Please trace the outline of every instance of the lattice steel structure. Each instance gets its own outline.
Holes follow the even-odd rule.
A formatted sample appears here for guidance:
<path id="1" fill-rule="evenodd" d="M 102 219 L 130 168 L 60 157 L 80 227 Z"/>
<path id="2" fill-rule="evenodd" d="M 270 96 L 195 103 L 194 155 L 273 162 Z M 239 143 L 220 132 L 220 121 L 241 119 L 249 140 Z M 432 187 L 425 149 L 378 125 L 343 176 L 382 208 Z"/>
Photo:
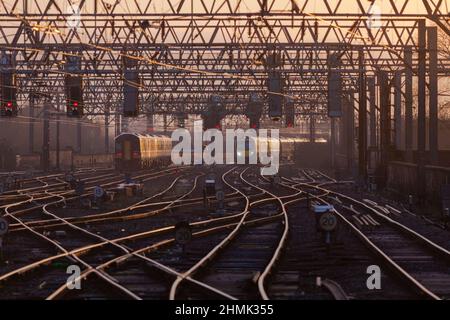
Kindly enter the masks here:
<path id="1" fill-rule="evenodd" d="M 69 54 L 81 57 L 85 89 L 86 114 L 91 115 L 120 112 L 123 80 L 121 60 L 125 55 L 139 60 L 139 72 L 143 80 L 141 87 L 143 113 L 175 114 L 201 112 L 211 94 L 220 94 L 225 100 L 229 114 L 241 114 L 251 92 L 267 96 L 267 68 L 264 60 L 270 52 L 280 52 L 283 58 L 280 69 L 287 83 L 287 94 L 295 99 L 297 114 L 325 114 L 329 54 L 338 53 L 341 58 L 339 69 L 344 79 L 344 92 L 358 92 L 361 71 L 368 77 L 383 69 L 392 74 L 407 67 L 403 53 L 408 50 L 413 52 L 412 71 L 417 74 L 418 49 L 417 34 L 420 19 L 427 19 L 435 23 L 443 34 L 450 34 L 448 2 L 440 0 L 421 0 L 383 1 L 381 16 L 377 16 L 377 1 L 355 0 L 350 7 L 348 1 L 276 0 L 158 0 L 148 1 L 82 0 L 76 3 L 70 0 L 1 0 L 0 5 L 0 51 L 14 54 L 18 78 L 19 106 L 27 105 L 32 95 L 43 93 L 50 98 L 55 91 L 63 92 L 65 70 L 64 62 Z M 449 57 L 439 57 L 438 73 L 449 75 Z"/>

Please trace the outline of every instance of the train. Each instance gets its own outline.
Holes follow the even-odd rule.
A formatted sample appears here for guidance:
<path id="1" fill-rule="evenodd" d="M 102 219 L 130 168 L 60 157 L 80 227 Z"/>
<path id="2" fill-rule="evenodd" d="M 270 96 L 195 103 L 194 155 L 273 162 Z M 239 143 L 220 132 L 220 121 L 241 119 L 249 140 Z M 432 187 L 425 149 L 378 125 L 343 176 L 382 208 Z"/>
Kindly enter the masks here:
<path id="1" fill-rule="evenodd" d="M 171 154 L 174 143 L 169 136 L 162 134 L 149 134 L 127 133 L 123 133 L 115 138 L 115 168 L 121 170 L 129 170 L 151 168 L 165 166 L 171 164 Z M 300 142 L 300 139 L 293 137 L 282 137 L 278 139 L 279 145 L 279 158 L 280 162 L 292 162 L 295 158 L 295 145 Z M 252 143 L 247 138 L 244 145 L 244 151 L 245 163 L 249 163 L 249 158 L 257 152 L 264 141 L 270 150 L 274 151 L 274 138 L 264 138 L 256 137 Z M 242 150 L 237 149 L 237 144 L 235 139 L 234 144 L 233 156 L 236 164 L 237 158 L 242 156 Z M 224 141 L 224 163 L 226 163 L 227 156 L 226 141 Z M 203 142 L 203 151 L 209 143 Z M 255 145 L 256 149 L 250 147 Z"/>
<path id="2" fill-rule="evenodd" d="M 150 134 L 123 133 L 115 138 L 115 168 L 121 170 L 128 170 L 150 168 L 169 165 L 171 161 L 172 141 L 170 137 L 164 135 Z"/>
<path id="3" fill-rule="evenodd" d="M 249 158 L 259 152 L 263 147 L 263 145 L 267 145 L 263 148 L 267 148 L 267 150 L 270 150 L 270 153 L 275 152 L 279 152 L 279 158 L 280 162 L 290 162 L 294 160 L 295 156 L 295 145 L 301 141 L 300 139 L 287 137 L 281 137 L 277 139 L 269 137 L 267 138 L 255 137 L 257 138 L 251 138 L 254 140 L 252 144 L 249 139 L 245 139 L 245 147 L 244 152 L 245 162 L 248 163 Z M 253 145 L 256 146 L 256 149 L 249 147 Z M 238 151 L 237 155 L 241 156 Z M 278 145 L 275 143 L 278 142 Z"/>

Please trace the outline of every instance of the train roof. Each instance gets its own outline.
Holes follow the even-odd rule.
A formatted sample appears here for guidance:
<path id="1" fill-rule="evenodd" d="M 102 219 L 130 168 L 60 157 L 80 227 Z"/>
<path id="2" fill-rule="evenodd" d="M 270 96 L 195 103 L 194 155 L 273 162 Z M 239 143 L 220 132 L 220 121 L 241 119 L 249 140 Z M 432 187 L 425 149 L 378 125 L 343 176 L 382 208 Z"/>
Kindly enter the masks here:
<path id="1" fill-rule="evenodd" d="M 172 139 L 167 135 L 162 133 L 160 134 L 149 134 L 131 133 L 121 133 L 120 135 L 116 136 L 115 140 L 116 139 L 120 138 L 118 137 L 127 136 L 133 136 L 140 139 L 144 138 L 163 138 Z"/>

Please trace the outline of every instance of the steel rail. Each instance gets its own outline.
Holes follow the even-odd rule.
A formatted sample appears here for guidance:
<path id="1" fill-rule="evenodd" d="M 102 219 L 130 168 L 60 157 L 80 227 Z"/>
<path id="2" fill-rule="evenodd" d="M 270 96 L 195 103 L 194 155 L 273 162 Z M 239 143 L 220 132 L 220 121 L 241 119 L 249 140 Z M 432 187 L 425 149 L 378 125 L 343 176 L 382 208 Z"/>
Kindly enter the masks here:
<path id="1" fill-rule="evenodd" d="M 183 279 L 198 285 L 231 300 L 236 300 L 236 298 L 226 293 L 197 280 L 189 276 L 185 277 L 180 273 L 154 260 L 142 255 L 143 253 L 147 253 L 153 250 L 160 249 L 161 247 L 170 245 L 175 243 L 175 238 L 170 238 L 134 251 L 129 254 L 117 257 L 98 266 L 95 268 L 104 269 L 114 264 L 120 264 L 134 256 L 137 256 L 149 262 L 155 267 L 161 270 L 178 277 L 183 277 Z M 203 230 L 193 233 L 193 237 L 197 238 L 209 235 L 227 229 L 235 227 L 238 223 L 238 222 L 218 226 Z M 282 216 L 280 215 L 251 220 L 244 222 L 244 225 L 258 225 L 273 222 Z M 60 297 L 64 290 L 66 290 L 65 286 L 61 286 L 58 290 L 57 295 L 52 295 L 52 298 Z M 79 278 L 86 278 L 89 274 L 93 272 L 92 270 L 87 270 L 81 274 Z"/>
<path id="2" fill-rule="evenodd" d="M 170 300 L 175 300 L 178 287 L 184 279 L 188 277 L 192 277 L 195 272 L 202 266 L 210 260 L 224 247 L 234 238 L 243 224 L 249 212 L 250 201 L 248 197 L 242 192 L 231 184 L 226 181 L 225 176 L 229 173 L 235 170 L 235 168 L 233 168 L 228 171 L 222 175 L 222 179 L 225 184 L 229 187 L 237 192 L 243 196 L 245 200 L 245 206 L 243 211 L 242 209 L 242 216 L 238 223 L 232 231 L 217 245 L 206 255 L 187 271 L 182 273 L 181 276 L 178 276 L 171 286 L 169 297 Z M 243 177 L 243 173 L 247 171 L 248 167 L 241 172 L 240 177 L 244 181 Z"/>
<path id="3" fill-rule="evenodd" d="M 265 194 L 266 193 L 272 197 L 250 202 L 249 197 L 233 186 L 225 180 L 224 176 L 234 169 L 232 169 L 223 176 L 222 175 L 222 180 L 231 188 L 243 195 L 246 201 L 246 205 L 241 219 L 232 232 L 210 251 L 192 267 L 183 274 L 184 277 L 191 277 L 202 267 L 203 267 L 210 261 L 234 239 L 241 228 L 244 225 L 248 215 L 250 212 L 249 208 L 261 203 L 268 202 L 276 201 L 277 197 L 274 195 L 269 193 L 263 189 L 259 188 L 245 179 L 243 175 L 249 169 L 248 167 L 240 173 L 240 178 L 244 183 L 261 191 Z M 179 276 L 174 282 L 171 289 L 170 294 L 170 299 L 173 300 L 175 299 L 177 290 L 184 278 Z M 293 197 L 290 195 L 286 197 Z"/>
<path id="4" fill-rule="evenodd" d="M 396 273 L 402 276 L 411 285 L 420 292 L 425 295 L 432 299 L 436 300 L 440 300 L 440 297 L 435 294 L 430 290 L 423 285 L 403 268 L 399 265 L 376 245 L 362 232 L 352 223 L 342 215 L 339 211 L 335 210 L 335 212 L 340 219 L 341 220 L 350 227 L 350 228 L 358 237 L 361 240 L 374 252 L 396 271 Z M 316 186 L 309 184 L 296 184 L 298 185 L 302 185 L 317 189 L 322 191 L 326 191 L 330 194 L 339 195 L 339 193 Z M 282 177 L 283 180 L 296 183 L 290 179 Z M 324 200 L 320 199 L 322 201 L 326 204 L 332 205 Z M 310 194 L 311 197 L 318 198 L 314 195 Z M 373 211 L 377 210 L 370 209 L 367 205 L 366 207 Z M 427 240 L 427 243 L 432 241 Z"/>
<path id="5" fill-rule="evenodd" d="M 110 264 L 114 262 L 121 261 L 130 257 L 133 256 L 143 259 L 151 263 L 156 267 L 161 270 L 181 278 L 182 275 L 174 270 L 155 261 L 139 254 L 140 252 L 149 250 L 145 248 L 143 249 L 134 251 L 125 256 L 117 257 L 119 258 L 114 259 L 108 263 L 100 265 L 96 269 L 102 270 Z M 212 291 L 225 297 L 230 299 L 234 299 L 233 297 L 217 289 L 202 283 L 196 280 L 190 279 L 185 277 L 182 279 L 186 279 L 194 283 Z M 67 287 L 63 285 L 57 289 L 54 293 L 49 296 L 48 299 L 53 299 L 61 295 L 67 288 Z M 92 272 L 94 272 L 89 269 L 81 275 L 80 274 L 79 280 L 84 279 Z M 194 185 L 190 192 L 182 196 L 182 198 L 187 196 L 195 190 L 197 183 L 198 175 L 195 180 Z"/>
<path id="6" fill-rule="evenodd" d="M 43 208 L 43 212 L 48 215 L 63 222 L 68 226 L 85 234 L 94 238 L 98 239 L 119 249 L 125 252 L 126 254 L 130 254 L 130 249 L 124 246 L 110 240 L 97 234 L 91 232 L 83 228 L 79 227 L 56 215 L 47 210 L 47 204 Z M 125 287 L 119 284 L 106 273 L 103 271 L 99 271 L 75 255 L 72 255 L 76 260 L 82 264 L 88 269 L 96 270 L 93 272 L 106 282 L 120 290 L 132 298 L 138 300 L 142 299 L 137 295 Z M 197 185 L 197 181 L 200 176 L 199 174 L 195 179 L 194 184 L 191 190 L 187 193 L 181 196 L 183 197 L 187 196 L 194 191 Z M 65 201 L 64 197 L 60 196 L 61 198 L 60 202 Z"/>
<path id="7" fill-rule="evenodd" d="M 142 178 L 146 181 L 157 178 L 165 176 L 165 174 L 159 174 L 162 172 L 167 172 L 171 173 L 175 169 L 170 169 L 159 172 L 146 174 L 135 177 L 135 179 Z M 5 209 L 8 208 L 8 212 L 11 207 L 18 206 L 24 204 L 30 203 L 36 200 L 32 195 L 28 200 L 16 203 L 1 207 Z M 9 213 L 8 214 L 3 217 L 13 214 L 20 214 L 35 210 L 43 207 L 43 205 L 39 205 L 34 207 Z M 117 180 L 100 185 L 102 187 L 106 187 L 118 183 L 125 181 L 121 179 Z M 75 196 L 70 198 L 66 198 L 66 201 L 78 199 L 88 196 L 90 194 L 86 193 L 80 196 Z M 58 195 L 69 195 L 75 192 L 71 190 Z M 87 187 L 86 191 L 94 190 L 95 186 Z M 46 199 L 56 197 L 54 196 L 48 196 Z M 44 199 L 43 197 L 38 200 Z M 55 203 L 60 201 L 56 201 Z"/>

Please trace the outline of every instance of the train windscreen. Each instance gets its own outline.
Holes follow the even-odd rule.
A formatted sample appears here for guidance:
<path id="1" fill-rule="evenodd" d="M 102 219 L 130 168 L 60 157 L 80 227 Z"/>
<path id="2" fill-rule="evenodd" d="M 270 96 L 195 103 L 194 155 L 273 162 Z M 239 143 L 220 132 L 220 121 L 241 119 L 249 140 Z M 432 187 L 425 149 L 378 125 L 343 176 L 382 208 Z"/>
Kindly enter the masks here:
<path id="1" fill-rule="evenodd" d="M 115 144 L 115 152 L 116 158 L 122 158 L 123 154 L 122 145 L 120 142 L 116 141 Z"/>

